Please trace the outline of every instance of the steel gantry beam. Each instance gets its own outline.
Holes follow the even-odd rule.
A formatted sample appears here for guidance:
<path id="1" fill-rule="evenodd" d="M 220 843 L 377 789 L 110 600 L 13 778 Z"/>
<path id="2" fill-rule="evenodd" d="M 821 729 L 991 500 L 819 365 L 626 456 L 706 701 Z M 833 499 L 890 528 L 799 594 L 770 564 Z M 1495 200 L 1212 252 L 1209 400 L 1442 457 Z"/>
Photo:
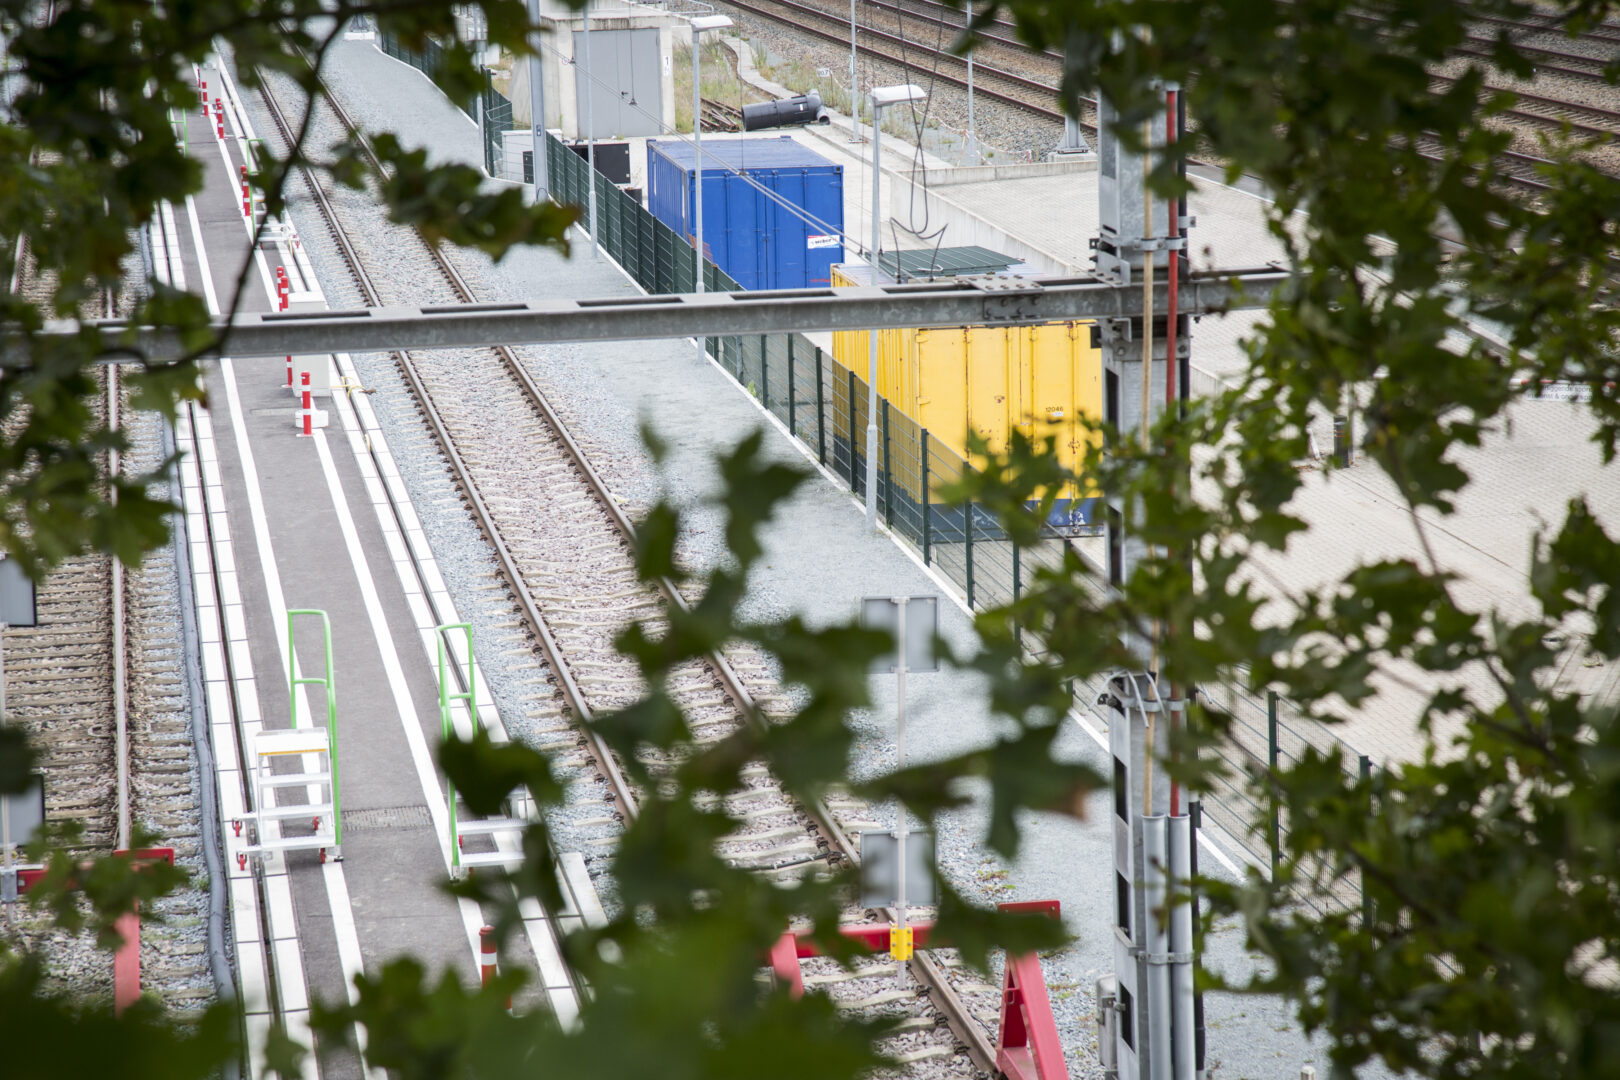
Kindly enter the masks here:
<path id="1" fill-rule="evenodd" d="M 1073 320 L 1141 318 L 1145 290 L 1087 278 L 1029 278 L 994 276 L 908 284 L 594 299 L 375 308 L 316 312 L 241 313 L 213 324 L 216 336 L 228 330 L 223 352 L 236 357 L 628 340 L 803 332 L 988 325 L 1024 325 Z M 1180 284 L 1179 310 L 1191 316 L 1265 306 L 1288 279 L 1288 272 L 1269 267 L 1193 274 Z M 88 325 L 101 331 L 112 360 L 166 361 L 186 354 L 175 332 L 113 320 L 84 323 L 65 319 L 46 324 L 43 336 L 76 336 Z M 19 346 L 18 336 L 5 334 L 7 353 Z M 1154 310 L 1163 311 L 1164 296 L 1155 296 Z M 217 356 L 222 350 L 212 348 L 200 355 Z"/>

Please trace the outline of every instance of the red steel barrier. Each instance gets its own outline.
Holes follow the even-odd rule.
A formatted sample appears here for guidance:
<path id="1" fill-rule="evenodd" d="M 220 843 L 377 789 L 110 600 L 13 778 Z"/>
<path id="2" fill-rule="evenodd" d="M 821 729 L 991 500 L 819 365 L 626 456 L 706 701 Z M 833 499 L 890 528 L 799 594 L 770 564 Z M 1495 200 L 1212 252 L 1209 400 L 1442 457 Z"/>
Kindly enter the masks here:
<path id="1" fill-rule="evenodd" d="M 1061 1041 L 1058 1036 L 1037 953 L 1007 956 L 1004 967 L 1002 1000 L 996 1066 L 1009 1080 L 1069 1080 Z M 998 910 L 1010 912 L 1037 912 L 1060 918 L 1060 903 L 1054 900 L 998 904 Z"/>
<path id="2" fill-rule="evenodd" d="M 771 947 L 769 958 L 775 975 L 789 986 L 792 996 L 796 998 L 803 995 L 802 973 L 798 960 L 823 955 L 816 943 L 808 938 L 799 938 L 793 931 L 788 931 Z M 871 953 L 887 953 L 891 946 L 891 925 L 886 923 L 839 926 L 840 935 L 860 943 Z M 914 947 L 925 948 L 933 927 L 932 923 L 912 924 Z"/>
<path id="3" fill-rule="evenodd" d="M 1031 953 L 1005 958 L 1000 1027 L 997 1045 L 997 1068 L 1009 1080 L 1068 1080 L 1068 1071 L 1037 954 Z M 789 930 L 772 945 L 768 959 L 775 977 L 787 986 L 792 997 L 799 998 L 804 992 L 800 959 L 822 955 L 815 942 Z M 886 923 L 839 927 L 839 934 L 862 944 L 872 953 L 889 951 L 891 927 Z M 1057 919 L 1061 913 L 1059 900 L 1001 903 L 1001 911 L 1024 913 L 1046 913 Z M 925 947 L 933 929 L 931 922 L 913 926 L 916 948 Z"/>

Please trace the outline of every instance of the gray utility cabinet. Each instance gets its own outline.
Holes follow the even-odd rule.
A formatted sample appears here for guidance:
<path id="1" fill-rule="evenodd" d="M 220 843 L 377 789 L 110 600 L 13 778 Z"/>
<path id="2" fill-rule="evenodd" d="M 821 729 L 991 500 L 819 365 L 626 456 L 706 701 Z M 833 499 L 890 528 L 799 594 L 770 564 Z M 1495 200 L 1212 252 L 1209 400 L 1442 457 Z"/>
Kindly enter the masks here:
<path id="1" fill-rule="evenodd" d="M 590 82 L 586 82 L 584 33 L 576 30 L 573 36 L 576 100 L 589 103 L 591 124 L 587 127 L 582 109 L 579 137 L 588 134 L 597 139 L 660 135 L 662 111 L 662 77 L 658 29 L 594 30 L 590 34 Z"/>

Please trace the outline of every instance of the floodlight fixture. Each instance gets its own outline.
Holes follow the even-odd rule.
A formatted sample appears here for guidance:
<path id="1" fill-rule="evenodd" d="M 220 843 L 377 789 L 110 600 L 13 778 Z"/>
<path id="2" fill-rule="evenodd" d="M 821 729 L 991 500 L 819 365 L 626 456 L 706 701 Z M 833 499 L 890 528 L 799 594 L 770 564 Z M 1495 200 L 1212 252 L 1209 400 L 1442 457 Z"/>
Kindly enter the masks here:
<path id="1" fill-rule="evenodd" d="M 926 99 L 927 92 L 913 84 L 895 86 L 874 87 L 871 92 L 874 107 L 880 109 L 895 105 L 921 101 Z"/>

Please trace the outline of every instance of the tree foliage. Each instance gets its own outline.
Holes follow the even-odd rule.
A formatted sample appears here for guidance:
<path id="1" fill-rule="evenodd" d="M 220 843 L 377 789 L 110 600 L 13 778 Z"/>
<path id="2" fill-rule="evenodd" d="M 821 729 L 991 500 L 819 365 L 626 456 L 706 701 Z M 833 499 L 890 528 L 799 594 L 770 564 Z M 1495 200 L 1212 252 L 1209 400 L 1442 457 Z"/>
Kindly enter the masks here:
<path id="1" fill-rule="evenodd" d="M 1031 44 L 1063 51 L 1067 100 L 1102 89 L 1123 108 L 1121 136 L 1133 139 L 1162 80 L 1181 84 L 1199 131 L 1183 148 L 1262 182 L 1294 276 L 1253 336 L 1244 383 L 1163 420 L 1145 449 L 1104 429 L 1083 480 L 1127 497 L 1131 527 L 1157 552 L 1117 591 L 1096 580 L 1078 553 L 1037 573 L 1018 602 L 979 617 L 982 650 L 962 661 L 984 672 L 1004 728 L 988 746 L 870 782 L 869 797 L 899 796 L 926 818 L 956 802 L 968 777 L 988 781 L 992 844 L 1016 853 L 1018 810 L 1073 810 L 1092 778 L 1048 753 L 1074 681 L 1136 665 L 1121 636 L 1162 628 L 1161 663 L 1183 685 L 1274 690 L 1328 723 L 1366 705 L 1389 674 L 1419 672 L 1427 702 L 1409 718 L 1426 751 L 1361 780 L 1317 752 L 1252 781 L 1291 823 L 1278 874 L 1207 886 L 1215 912 L 1238 913 L 1273 966 L 1251 989 L 1289 994 L 1342 1073 L 1372 1059 L 1432 1077 L 1605 1077 L 1620 1074 L 1618 720 L 1613 704 L 1572 697 L 1552 677 L 1566 638 L 1611 665 L 1620 655 L 1616 528 L 1578 499 L 1535 541 L 1523 605 L 1470 606 L 1427 538 L 1471 481 L 1459 454 L 1507 424 L 1507 410 L 1550 379 L 1588 394 L 1595 456 L 1612 459 L 1620 426 L 1620 375 L 1610 283 L 1620 183 L 1593 165 L 1573 133 L 1548 149 L 1539 196 L 1516 195 L 1503 180 L 1500 77 L 1530 75 L 1535 57 L 1478 16 L 1543 17 L 1574 32 L 1602 21 L 1610 5 L 1586 0 L 1551 9 L 1499 0 L 1136 0 L 1130 4 L 1001 0 L 976 10 L 977 26 L 1007 15 Z M 756 1075 L 762 1052 L 797 1075 L 854 1076 L 873 1066 L 876 1028 L 841 1019 L 815 995 L 796 1003 L 756 985 L 760 953 L 790 916 L 809 920 L 825 938 L 841 907 L 838 879 L 777 886 L 724 863 L 711 842 L 738 824 L 712 797 L 736 788 L 744 764 L 763 760 L 794 795 L 811 802 L 844 776 L 852 743 L 846 715 L 866 703 L 864 662 L 882 642 L 853 626 L 752 625 L 736 617 L 763 525 L 805 477 L 764 459 L 756 437 L 725 458 L 721 509 L 735 561 L 687 582 L 699 603 L 620 637 L 650 687 L 644 700 L 598 723 L 649 797 L 614 858 L 623 911 L 608 927 L 571 937 L 568 953 L 598 991 L 574 1031 L 539 1016 L 506 1017 L 503 990 L 470 991 L 404 960 L 361 982 L 358 1004 L 325 1003 L 316 1024 L 336 1039 L 367 1023 L 374 1060 L 411 1077 L 492 1076 L 547 1063 L 590 1075 Z M 0 133 L 0 267 L 20 234 L 55 283 L 48 311 L 0 298 L 8 329 L 75 312 L 122 279 L 137 226 L 199 181 L 168 135 L 166 109 L 194 102 L 188 66 L 227 41 L 249 86 L 258 68 L 286 73 L 306 88 L 345 18 L 369 12 L 407 42 L 448 42 L 440 82 L 457 95 L 475 88 L 475 69 L 445 4 L 218 3 L 164 10 L 106 0 L 57 5 L 48 25 L 38 4 L 0 0 L 10 100 Z M 8 348 L 0 391 L 0 540 L 38 570 L 89 544 L 132 560 L 162 539 L 162 508 L 132 484 L 114 507 L 96 482 L 96 458 L 120 437 L 100 430 L 85 402 L 99 343 L 88 335 L 48 349 L 33 338 Z M 1314 588 L 1287 590 L 1253 569 L 1308 526 L 1298 507 L 1310 418 L 1356 403 L 1367 465 L 1387 475 L 1411 511 L 1412 557 L 1369 562 Z M 391 173 L 371 178 L 404 223 L 498 254 L 513 242 L 559 242 L 565 218 L 527 213 L 390 140 L 377 140 Z M 794 714 L 697 747 L 665 686 L 674 666 L 739 641 L 773 655 L 802 700 Z M 1069 478 L 1043 448 L 1018 439 L 956 490 L 998 513 L 1015 542 L 1033 543 L 1042 517 L 1030 511 Z M 0 1023 L 47 1010 L 37 1029 L 90 1030 L 134 1060 L 163 1032 L 110 1021 L 42 995 L 34 967 L 0 968 Z M 443 761 L 470 799 L 493 800 L 523 783 L 544 803 L 561 794 L 541 755 L 477 742 L 446 747 Z M 1047 942 L 1045 925 L 988 918 L 947 892 L 941 930 L 975 960 L 991 945 Z M 1230 721 L 1206 694 L 1170 768 L 1193 786 L 1210 782 L 1207 747 L 1229 737 Z M 642 523 L 638 561 L 645 579 L 678 576 L 679 509 L 661 504 Z M 303 146 L 269 171 L 272 209 L 292 169 L 307 162 L 359 183 L 366 166 L 352 146 L 306 156 Z M 159 406 L 194 392 L 195 363 L 145 366 L 137 382 Z M 199 302 L 153 286 L 138 315 L 200 333 Z M 523 4 L 485 2 L 492 40 L 522 51 Z M 1353 878 L 1367 891 L 1370 912 L 1313 907 Z M 538 858 L 517 877 L 524 894 L 549 899 L 555 882 Z M 1476 318 L 1500 329 L 1506 349 L 1461 333 Z M 1461 52 L 1478 32 L 1492 36 L 1489 62 Z M 648 750 L 673 764 L 655 776 L 642 761 Z M 1165 191 L 1178 185 L 1173 159 L 1158 171 Z M 115 886 L 103 894 L 108 911 L 129 899 Z M 1297 209 L 1310 212 L 1303 231 L 1284 228 Z"/>

